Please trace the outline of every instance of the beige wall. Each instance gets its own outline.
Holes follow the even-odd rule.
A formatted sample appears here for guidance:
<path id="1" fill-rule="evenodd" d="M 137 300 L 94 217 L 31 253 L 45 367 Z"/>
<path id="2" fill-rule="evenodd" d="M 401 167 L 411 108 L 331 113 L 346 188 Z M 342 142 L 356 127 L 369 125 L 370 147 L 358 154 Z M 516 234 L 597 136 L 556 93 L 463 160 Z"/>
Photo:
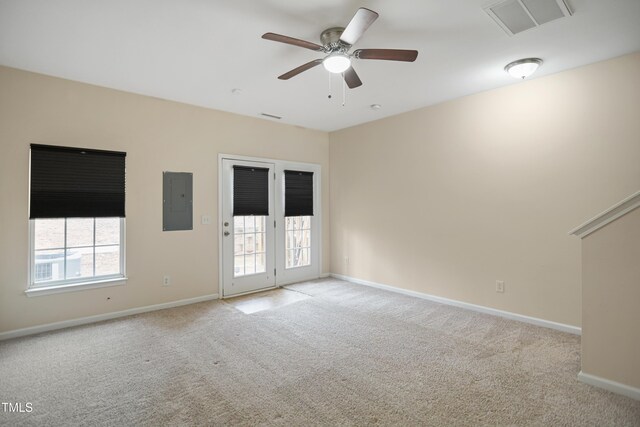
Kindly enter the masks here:
<path id="1" fill-rule="evenodd" d="M 638 189 L 640 172 L 640 54 L 634 54 L 434 106 L 333 133 L 318 132 L 0 67 L 0 223 L 4 232 L 0 245 L 0 332 L 52 322 L 205 295 L 217 292 L 217 156 L 218 152 L 319 163 L 323 166 L 323 270 L 572 325 L 581 325 L 580 245 L 566 231 Z M 28 262 L 28 144 L 32 142 L 90 147 L 127 151 L 127 258 L 129 282 L 124 286 L 29 298 L 25 296 Z M 167 170 L 194 172 L 194 231 L 161 233 L 161 172 Z M 198 220 L 201 214 L 212 214 L 215 224 L 203 227 Z M 506 281 L 506 293 L 495 293 L 495 279 Z M 173 278 L 171 287 L 159 286 L 165 273 Z"/>
<path id="2" fill-rule="evenodd" d="M 218 293 L 217 182 L 217 153 L 225 153 L 318 163 L 322 165 L 323 189 L 323 272 L 329 272 L 328 133 L 309 130 L 107 89 L 7 68 L 0 67 L 0 220 L 2 230 L 0 245 L 0 332 L 58 321 Z M 28 166 L 29 144 L 33 142 L 127 151 L 127 265 L 128 283 L 123 286 L 28 298 L 24 294 L 27 284 L 28 256 Z M 189 232 L 161 232 L 161 187 L 163 170 L 194 172 L 194 230 Z M 202 214 L 213 215 L 213 225 L 201 225 L 199 219 Z M 163 275 L 170 275 L 173 283 L 168 287 L 161 287 Z"/>
<path id="3" fill-rule="evenodd" d="M 640 207 L 582 239 L 583 308 L 582 357 L 582 372 L 628 385 L 640 389 L 640 288 Z"/>
<path id="4" fill-rule="evenodd" d="M 580 242 L 566 232 L 637 190 L 640 174 L 640 54 L 635 54 L 490 91 L 336 132 L 330 135 L 331 192 L 331 270 L 335 273 L 577 326 L 581 324 Z M 495 280 L 507 282 L 504 294 L 495 293 Z"/>

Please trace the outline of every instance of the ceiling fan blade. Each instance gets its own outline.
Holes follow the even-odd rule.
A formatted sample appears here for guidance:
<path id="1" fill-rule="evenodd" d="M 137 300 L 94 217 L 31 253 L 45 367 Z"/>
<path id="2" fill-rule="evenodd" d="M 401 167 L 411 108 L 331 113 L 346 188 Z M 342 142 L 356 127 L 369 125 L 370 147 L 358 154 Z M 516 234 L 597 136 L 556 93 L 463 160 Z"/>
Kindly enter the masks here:
<path id="1" fill-rule="evenodd" d="M 359 8 L 341 35 L 340 40 L 345 43 L 353 46 L 367 29 L 379 16 L 377 12 L 364 8 Z"/>
<path id="2" fill-rule="evenodd" d="M 293 77 L 322 63 L 323 59 L 317 59 L 312 61 L 311 61 L 300 66 L 278 77 L 278 79 L 287 80 Z"/>
<path id="3" fill-rule="evenodd" d="M 303 40 L 290 37 L 278 34 L 268 32 L 268 33 L 263 34 L 262 38 L 268 40 L 284 43 L 316 51 L 322 51 L 324 50 L 323 46 L 310 42 Z"/>
<path id="4" fill-rule="evenodd" d="M 362 85 L 362 82 L 357 74 L 353 68 L 354 67 L 350 67 L 343 73 L 343 77 L 347 85 L 350 89 L 353 89 L 358 87 Z"/>
<path id="5" fill-rule="evenodd" d="M 352 53 L 356 58 L 363 59 L 390 60 L 412 62 L 418 57 L 418 51 L 414 50 L 386 49 L 358 49 Z"/>

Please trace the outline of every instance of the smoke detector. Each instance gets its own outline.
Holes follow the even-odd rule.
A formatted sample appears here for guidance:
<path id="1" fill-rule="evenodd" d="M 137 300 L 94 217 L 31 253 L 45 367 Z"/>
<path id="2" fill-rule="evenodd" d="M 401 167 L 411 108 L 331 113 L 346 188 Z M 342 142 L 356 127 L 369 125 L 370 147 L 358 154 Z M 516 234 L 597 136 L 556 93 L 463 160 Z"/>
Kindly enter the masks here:
<path id="1" fill-rule="evenodd" d="M 572 12 L 564 0 L 504 0 L 497 3 L 493 4 L 484 8 L 485 12 L 510 36 L 561 18 L 571 16 Z"/>

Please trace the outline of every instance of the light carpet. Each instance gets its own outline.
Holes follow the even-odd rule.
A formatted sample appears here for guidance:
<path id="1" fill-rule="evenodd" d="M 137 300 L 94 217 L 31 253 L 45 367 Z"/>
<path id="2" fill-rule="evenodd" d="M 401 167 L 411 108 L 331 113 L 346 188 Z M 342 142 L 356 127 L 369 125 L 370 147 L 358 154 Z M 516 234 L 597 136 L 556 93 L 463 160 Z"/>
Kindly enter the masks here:
<path id="1" fill-rule="evenodd" d="M 246 314 L 226 303 L 214 301 L 144 314 L 0 343 L 0 401 L 5 402 L 32 402 L 33 412 L 26 414 L 0 413 L 0 425 L 33 425 L 140 426 L 185 425 L 469 425 L 640 426 L 640 403 L 578 382 L 580 338 L 573 335 L 328 278 L 287 287 L 292 290 L 313 296 L 278 308 Z"/>

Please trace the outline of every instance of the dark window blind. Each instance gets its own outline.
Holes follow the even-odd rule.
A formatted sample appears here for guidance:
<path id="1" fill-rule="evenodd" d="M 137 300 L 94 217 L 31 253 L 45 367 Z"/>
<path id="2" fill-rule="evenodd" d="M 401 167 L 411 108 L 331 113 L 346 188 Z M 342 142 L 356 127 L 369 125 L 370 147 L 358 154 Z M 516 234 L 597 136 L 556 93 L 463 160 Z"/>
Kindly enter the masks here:
<path id="1" fill-rule="evenodd" d="M 296 216 L 313 216 L 313 172 L 293 171 L 285 170 L 285 217 Z"/>
<path id="2" fill-rule="evenodd" d="M 125 157 L 127 153 L 87 149 L 31 144 L 30 219 L 43 218 L 98 217 L 125 217 Z"/>
<path id="3" fill-rule="evenodd" d="M 233 166 L 233 216 L 264 215 L 269 215 L 268 173 L 270 169 L 239 166 Z"/>

